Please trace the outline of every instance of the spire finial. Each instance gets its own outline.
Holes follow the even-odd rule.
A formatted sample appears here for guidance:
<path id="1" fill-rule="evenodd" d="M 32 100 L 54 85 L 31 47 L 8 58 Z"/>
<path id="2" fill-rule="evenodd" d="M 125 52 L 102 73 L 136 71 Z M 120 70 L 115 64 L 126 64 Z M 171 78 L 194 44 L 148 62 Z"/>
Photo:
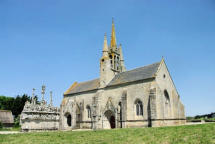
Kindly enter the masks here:
<path id="1" fill-rule="evenodd" d="M 108 57 L 108 50 L 107 37 L 106 32 L 104 35 L 104 39 L 103 52 L 103 57 Z"/>
<path id="2" fill-rule="evenodd" d="M 114 20 L 112 17 L 112 29 L 111 38 L 111 42 L 110 47 L 113 48 L 111 47 L 116 47 L 117 46 L 116 41 L 115 28 L 114 24 Z"/>
<path id="3" fill-rule="evenodd" d="M 107 40 L 107 33 L 105 31 L 104 38 L 105 39 Z"/>
<path id="4" fill-rule="evenodd" d="M 119 50 L 120 58 L 120 62 L 121 72 L 127 71 L 126 70 L 124 63 L 124 60 L 122 50 L 122 45 L 120 43 Z"/>
<path id="5" fill-rule="evenodd" d="M 164 57 L 163 55 L 161 61 L 164 61 Z"/>

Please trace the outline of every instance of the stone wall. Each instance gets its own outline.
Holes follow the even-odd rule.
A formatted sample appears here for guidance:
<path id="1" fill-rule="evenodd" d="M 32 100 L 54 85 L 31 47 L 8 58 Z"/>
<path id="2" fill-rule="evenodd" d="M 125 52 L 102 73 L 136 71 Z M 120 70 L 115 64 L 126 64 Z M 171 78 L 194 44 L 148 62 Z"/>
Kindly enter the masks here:
<path id="1" fill-rule="evenodd" d="M 156 89 L 157 101 L 156 99 L 157 112 L 157 116 L 155 120 L 154 118 L 154 126 L 161 126 L 172 125 L 185 124 L 186 120 L 185 119 L 185 112 L 184 107 L 180 99 L 180 97 L 178 93 L 174 83 L 166 65 L 164 61 L 165 60 L 162 60 L 157 72 L 155 81 L 154 86 Z M 166 99 L 165 92 L 168 95 L 169 99 Z"/>
<path id="2" fill-rule="evenodd" d="M 11 111 L 9 110 L 0 110 L 0 122 L 2 123 L 4 127 L 9 127 L 13 126 L 14 122 L 14 119 Z"/>
<path id="3" fill-rule="evenodd" d="M 87 128 L 91 128 L 102 129 L 110 128 L 110 124 L 108 121 L 107 117 L 114 116 L 116 120 L 115 119 L 115 124 L 117 128 L 136 127 L 143 127 L 148 126 L 148 118 L 147 109 L 149 97 L 149 93 L 151 81 L 143 81 L 127 85 L 129 84 L 97 90 L 91 92 L 78 94 L 64 98 L 61 105 L 61 126 L 60 124 L 61 129 Z M 134 103 L 136 99 L 140 99 L 143 103 L 143 111 L 144 111 L 142 116 L 136 116 L 136 111 Z M 68 127 L 66 117 L 67 113 L 71 114 L 72 118 L 72 125 Z M 87 112 L 86 107 L 91 106 L 92 113 L 91 118 L 87 118 Z M 77 120 L 77 112 L 80 112 L 81 119 Z M 104 113 L 110 110 L 111 112 L 108 116 Z M 120 108 L 121 110 L 121 118 L 120 115 Z"/>
<path id="4" fill-rule="evenodd" d="M 111 128 L 111 125 L 115 125 L 116 128 L 143 127 L 152 126 L 152 127 L 156 126 L 177 125 L 185 123 L 185 114 L 184 107 L 180 100 L 180 97 L 176 89 L 172 79 L 166 66 L 164 61 L 161 61 L 161 63 L 156 74 L 154 78 L 127 83 L 122 84 L 98 89 L 86 92 L 82 92 L 66 96 L 63 100 L 61 106 L 61 120 L 60 125 L 61 129 L 87 128 L 102 129 Z M 135 101 L 140 100 L 143 106 L 143 115 L 136 115 L 136 108 Z M 67 121 L 67 114 L 71 114 L 71 126 L 68 126 Z M 87 115 L 87 106 L 91 107 L 91 119 Z M 110 121 L 114 116 L 115 122 L 113 119 L 110 125 Z"/>

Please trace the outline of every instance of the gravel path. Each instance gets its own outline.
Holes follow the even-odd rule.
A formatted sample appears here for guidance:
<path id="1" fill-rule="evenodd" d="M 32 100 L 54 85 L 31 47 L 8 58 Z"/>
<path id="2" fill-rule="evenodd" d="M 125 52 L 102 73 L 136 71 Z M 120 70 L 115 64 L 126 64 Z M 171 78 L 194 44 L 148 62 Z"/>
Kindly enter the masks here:
<path id="1" fill-rule="evenodd" d="M 22 132 L 16 131 L 0 131 L 0 134 L 15 134 L 20 133 Z"/>

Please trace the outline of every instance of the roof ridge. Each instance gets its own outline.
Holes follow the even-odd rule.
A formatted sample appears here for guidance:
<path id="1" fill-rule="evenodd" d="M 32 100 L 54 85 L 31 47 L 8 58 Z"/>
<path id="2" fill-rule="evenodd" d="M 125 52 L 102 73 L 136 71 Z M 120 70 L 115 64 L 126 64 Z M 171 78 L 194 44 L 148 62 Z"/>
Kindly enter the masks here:
<path id="1" fill-rule="evenodd" d="M 150 64 L 140 67 L 139 67 L 129 70 L 119 73 L 119 74 L 132 71 L 135 70 L 142 68 L 143 68 L 156 64 L 157 64 L 161 62 L 157 62 Z"/>
<path id="2" fill-rule="evenodd" d="M 122 72 L 116 75 L 115 76 L 109 83 L 108 86 L 115 85 L 122 83 L 132 82 L 134 81 L 150 78 L 152 78 L 154 74 L 154 72 L 155 74 L 160 64 L 160 62 L 155 62 L 157 63 L 154 63 L 141 67 L 136 68 L 128 71 Z"/>
<path id="3" fill-rule="evenodd" d="M 123 72 L 120 73 L 114 76 L 114 78 L 108 83 L 107 87 L 112 85 L 116 85 L 125 83 L 132 82 L 140 80 L 152 78 L 154 73 L 156 72 L 158 67 L 159 67 L 160 63 L 161 62 L 157 62 L 155 63 L 154 63 L 147 65 Z M 97 89 L 99 88 L 99 81 L 100 77 L 95 79 L 94 79 L 77 83 L 77 85 L 70 89 L 68 90 L 71 92 L 66 93 L 66 95 L 73 94 L 77 93 L 84 92 Z"/>
<path id="4" fill-rule="evenodd" d="M 98 80 L 99 80 L 99 78 L 95 78 L 97 79 L 94 79 L 86 81 L 78 82 L 78 84 L 80 84 L 93 81 Z"/>

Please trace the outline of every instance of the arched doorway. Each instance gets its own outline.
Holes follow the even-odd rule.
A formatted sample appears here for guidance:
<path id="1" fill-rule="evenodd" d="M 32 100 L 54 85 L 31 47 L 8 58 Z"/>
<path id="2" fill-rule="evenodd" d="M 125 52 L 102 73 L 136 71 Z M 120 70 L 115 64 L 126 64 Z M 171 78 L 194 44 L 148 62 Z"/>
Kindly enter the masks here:
<path id="1" fill-rule="evenodd" d="M 114 112 L 110 111 L 112 110 L 107 110 L 104 114 L 108 121 L 111 129 L 116 128 L 115 117 Z"/>
<path id="2" fill-rule="evenodd" d="M 110 125 L 112 129 L 115 128 L 115 117 L 113 116 L 111 116 L 109 121 L 110 123 Z"/>
<path id="3" fill-rule="evenodd" d="M 67 117 L 67 122 L 68 126 L 71 126 L 71 117 L 70 113 Z"/>
<path id="4" fill-rule="evenodd" d="M 68 127 L 71 127 L 72 125 L 72 117 L 70 113 L 66 113 L 65 116 L 66 119 L 65 119 Z"/>

